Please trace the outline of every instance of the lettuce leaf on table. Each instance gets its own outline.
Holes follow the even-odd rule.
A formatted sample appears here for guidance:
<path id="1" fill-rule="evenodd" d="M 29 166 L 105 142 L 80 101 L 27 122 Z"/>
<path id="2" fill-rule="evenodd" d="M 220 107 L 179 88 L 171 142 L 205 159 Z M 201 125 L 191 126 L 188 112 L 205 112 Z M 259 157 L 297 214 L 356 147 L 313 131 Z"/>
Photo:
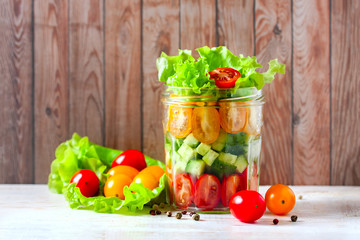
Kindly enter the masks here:
<path id="1" fill-rule="evenodd" d="M 167 197 L 165 189 L 167 185 L 166 177 L 165 175 L 160 179 L 159 186 L 153 190 L 146 189 L 141 183 L 133 183 L 128 187 L 124 188 L 125 201 L 114 197 L 107 198 L 103 196 L 102 190 L 107 178 L 106 172 L 110 169 L 113 160 L 123 151 L 107 148 L 90 142 L 87 137 L 81 138 L 78 134 L 74 133 L 71 139 L 59 145 L 55 153 L 56 158 L 51 165 L 51 172 L 49 176 L 48 187 L 51 192 L 59 193 L 63 193 L 71 208 L 76 209 L 87 209 L 105 213 L 118 213 L 123 212 L 129 210 L 133 212 L 138 210 L 142 210 L 145 205 L 152 201 L 160 201 L 165 202 Z M 100 181 L 99 196 L 87 198 L 81 194 L 79 188 L 69 182 L 74 173 L 81 169 L 89 169 L 95 172 Z M 147 166 L 154 165 L 158 165 L 164 169 L 164 164 L 145 155 L 145 159 Z"/>

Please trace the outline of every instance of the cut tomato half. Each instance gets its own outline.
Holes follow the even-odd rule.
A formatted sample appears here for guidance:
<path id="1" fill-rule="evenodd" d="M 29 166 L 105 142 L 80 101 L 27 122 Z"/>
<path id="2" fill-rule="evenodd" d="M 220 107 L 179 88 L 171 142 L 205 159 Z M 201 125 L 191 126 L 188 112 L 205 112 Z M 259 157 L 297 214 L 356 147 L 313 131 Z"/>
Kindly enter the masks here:
<path id="1" fill-rule="evenodd" d="M 220 129 L 220 122 L 219 115 L 218 111 L 214 108 L 195 108 L 193 111 L 192 120 L 192 124 L 193 130 L 192 132 L 195 138 L 199 141 L 206 144 L 210 144 L 214 142 L 215 142 L 218 137 Z"/>
<path id="2" fill-rule="evenodd" d="M 181 174 L 176 175 L 175 181 L 174 192 L 174 197 L 175 203 L 177 207 L 182 209 L 186 209 L 190 206 L 193 201 L 194 195 L 194 187 L 193 183 L 189 174 L 185 173 L 181 173 Z"/>
<path id="3" fill-rule="evenodd" d="M 167 127 L 169 132 L 176 138 L 183 138 L 187 136 L 191 131 L 192 130 L 191 126 L 192 108 L 182 107 L 170 106 L 169 111 L 169 116 L 168 125 Z"/>
<path id="4" fill-rule="evenodd" d="M 234 87 L 237 80 L 241 76 L 240 72 L 235 69 L 227 67 L 221 67 L 223 68 L 218 68 L 209 72 L 210 78 L 210 79 L 215 80 L 215 85 L 219 88 L 230 88 Z"/>
<path id="5" fill-rule="evenodd" d="M 222 128 L 228 133 L 237 133 L 243 130 L 246 124 L 247 118 L 247 111 L 245 108 L 241 107 L 237 107 L 236 105 L 231 104 L 227 104 L 222 106 L 219 110 L 220 116 L 220 123 Z"/>

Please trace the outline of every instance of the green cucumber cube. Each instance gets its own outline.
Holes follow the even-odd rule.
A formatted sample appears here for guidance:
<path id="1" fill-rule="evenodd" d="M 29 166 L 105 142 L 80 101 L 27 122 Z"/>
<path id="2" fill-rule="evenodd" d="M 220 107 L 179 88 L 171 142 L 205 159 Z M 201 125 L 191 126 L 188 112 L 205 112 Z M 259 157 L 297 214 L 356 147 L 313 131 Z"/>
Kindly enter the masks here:
<path id="1" fill-rule="evenodd" d="M 196 147 L 199 143 L 199 141 L 194 137 L 192 133 L 190 134 L 185 138 L 184 143 L 185 143 L 191 147 Z"/>
<path id="2" fill-rule="evenodd" d="M 224 130 L 220 129 L 220 132 L 218 137 L 216 141 L 211 145 L 212 149 L 213 149 L 219 152 L 222 151 L 225 146 L 226 141 L 227 137 L 227 133 Z"/>
<path id="3" fill-rule="evenodd" d="M 183 161 L 187 162 L 195 157 L 195 152 L 193 148 L 192 148 L 188 145 L 184 143 L 183 143 L 179 149 L 178 152 L 182 158 L 183 160 Z"/>
<path id="4" fill-rule="evenodd" d="M 215 160 L 219 155 L 220 154 L 210 149 L 207 153 L 203 158 L 203 161 L 209 166 L 211 166 Z"/>
<path id="5" fill-rule="evenodd" d="M 240 155 L 236 160 L 235 165 L 238 172 L 241 173 L 245 170 L 248 165 L 248 163 L 244 155 Z"/>
<path id="6" fill-rule="evenodd" d="M 185 167 L 185 172 L 189 173 L 189 174 L 197 177 L 198 178 L 204 173 L 206 164 L 205 163 L 203 160 L 190 160 L 187 164 L 186 169 Z"/>
<path id="7" fill-rule="evenodd" d="M 207 144 L 202 143 L 196 148 L 196 152 L 200 154 L 202 156 L 206 155 L 208 153 L 211 148 L 211 146 Z"/>
<path id="8" fill-rule="evenodd" d="M 187 162 L 183 161 L 177 161 L 174 166 L 174 173 L 175 175 L 180 173 L 184 173 L 187 165 Z"/>
<path id="9" fill-rule="evenodd" d="M 222 162 L 232 165 L 234 165 L 236 161 L 237 157 L 238 156 L 228 153 L 221 152 L 219 155 L 219 160 Z"/>
<path id="10" fill-rule="evenodd" d="M 228 176 L 236 172 L 236 167 L 232 165 L 227 164 L 222 162 L 218 159 L 216 159 L 212 165 L 213 166 L 209 167 L 209 173 L 215 175 L 221 182 L 225 176 Z"/>

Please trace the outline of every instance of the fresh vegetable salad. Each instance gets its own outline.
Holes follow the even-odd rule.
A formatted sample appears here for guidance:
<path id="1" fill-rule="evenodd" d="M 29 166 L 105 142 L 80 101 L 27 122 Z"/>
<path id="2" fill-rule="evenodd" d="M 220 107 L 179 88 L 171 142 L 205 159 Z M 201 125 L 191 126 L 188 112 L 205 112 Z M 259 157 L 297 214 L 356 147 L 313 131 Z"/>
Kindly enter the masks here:
<path id="1" fill-rule="evenodd" d="M 254 57 L 236 56 L 223 46 L 215 48 L 203 47 L 196 50 L 200 56 L 196 61 L 189 50 L 180 50 L 178 56 L 167 56 L 164 52 L 157 60 L 157 66 L 160 80 L 166 84 L 162 100 L 165 107 L 163 120 L 165 143 L 166 172 L 171 188 L 172 202 L 177 208 L 184 209 L 193 208 L 207 211 L 228 209 L 230 198 L 237 192 L 241 190 L 258 190 L 259 178 L 259 163 L 261 148 L 262 110 L 264 98 L 261 90 L 265 83 L 271 83 L 276 73 L 284 73 L 286 68 L 275 59 L 270 61 L 268 70 L 262 74 L 255 70 L 262 67 Z"/>

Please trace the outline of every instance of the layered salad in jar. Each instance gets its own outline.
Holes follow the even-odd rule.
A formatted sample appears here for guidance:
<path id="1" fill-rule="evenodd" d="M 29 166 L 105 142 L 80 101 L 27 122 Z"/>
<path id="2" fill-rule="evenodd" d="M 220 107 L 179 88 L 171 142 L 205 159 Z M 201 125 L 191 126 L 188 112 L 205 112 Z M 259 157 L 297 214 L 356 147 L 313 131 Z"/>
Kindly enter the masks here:
<path id="1" fill-rule="evenodd" d="M 171 199 L 176 208 L 209 211 L 227 211 L 231 196 L 240 190 L 258 190 L 260 168 L 259 164 L 261 148 L 262 112 L 264 97 L 261 90 L 265 84 L 273 81 L 276 73 L 285 73 L 285 66 L 275 59 L 270 61 L 267 71 L 261 73 L 256 70 L 262 67 L 255 57 L 236 56 L 223 46 L 212 48 L 206 47 L 196 49 L 200 56 L 198 60 L 194 58 L 189 50 L 179 50 L 178 56 L 169 56 L 164 53 L 157 59 L 157 65 L 160 81 L 164 82 L 164 90 L 162 100 L 164 107 L 163 125 L 165 140 L 165 157 L 166 171 L 170 187 Z"/>

